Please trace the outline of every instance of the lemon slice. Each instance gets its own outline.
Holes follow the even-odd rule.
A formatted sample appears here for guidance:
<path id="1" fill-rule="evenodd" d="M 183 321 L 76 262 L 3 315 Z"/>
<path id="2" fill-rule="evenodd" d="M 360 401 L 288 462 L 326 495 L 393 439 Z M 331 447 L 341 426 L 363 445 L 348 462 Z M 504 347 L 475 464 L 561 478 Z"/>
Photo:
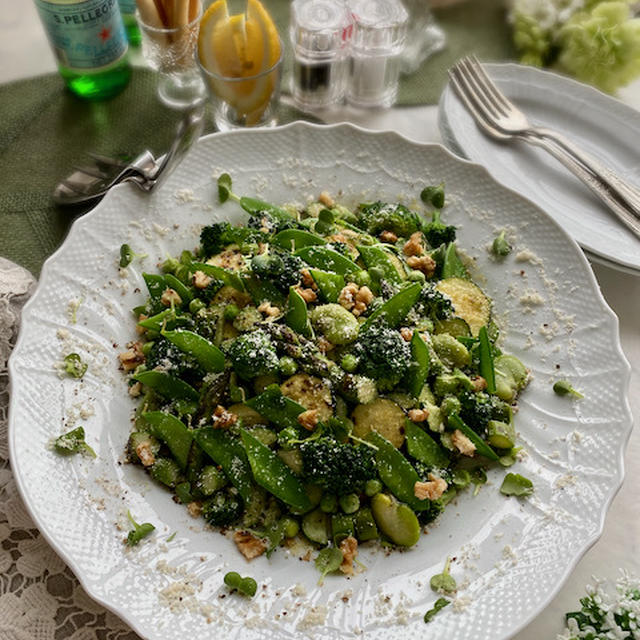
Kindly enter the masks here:
<path id="1" fill-rule="evenodd" d="M 249 125 L 258 124 L 270 100 L 277 83 L 277 71 L 260 77 L 254 77 L 269 70 L 279 61 L 281 54 L 281 45 L 277 30 L 269 14 L 259 0 L 247 0 L 247 13 L 229 16 L 226 0 L 217 0 L 209 8 L 202 19 L 198 44 L 201 61 L 208 70 L 224 78 L 209 78 L 213 91 L 235 109 L 237 118 Z"/>

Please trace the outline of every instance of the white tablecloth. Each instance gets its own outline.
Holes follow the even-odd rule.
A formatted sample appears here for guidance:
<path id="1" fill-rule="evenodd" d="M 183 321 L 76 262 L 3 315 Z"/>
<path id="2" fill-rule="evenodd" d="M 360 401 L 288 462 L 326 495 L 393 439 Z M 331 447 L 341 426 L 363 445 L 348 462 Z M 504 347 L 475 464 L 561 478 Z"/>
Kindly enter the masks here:
<path id="1" fill-rule="evenodd" d="M 607 516 L 602 537 L 584 556 L 550 605 L 530 624 L 515 636 L 516 640 L 551 640 L 563 629 L 563 613 L 578 608 L 578 599 L 584 595 L 584 588 L 593 574 L 615 580 L 619 568 L 625 568 L 640 576 L 640 493 L 637 489 L 640 472 L 640 432 L 636 429 L 630 439 L 626 455 L 626 480 L 612 504 Z M 55 64 L 32 3 L 0 0 L 0 83 L 55 70 Z M 640 276 L 629 275 L 594 263 L 593 268 L 604 296 L 620 319 L 620 335 L 623 349 L 633 368 L 630 391 L 630 401 L 637 425 L 640 414 Z M 56 599 L 51 595 L 64 594 L 75 592 L 77 586 L 68 586 L 69 576 L 57 567 L 57 584 L 50 585 L 46 580 L 47 593 L 31 593 L 39 605 L 47 604 L 52 633 L 57 630 L 56 637 L 67 638 L 88 623 L 95 629 L 86 629 L 73 638 L 95 638 L 110 630 L 120 637 L 123 625 L 109 614 L 106 619 L 98 606 L 77 595 L 73 599 L 74 611 L 85 612 L 87 622 L 59 622 L 71 612 L 62 610 L 65 597 Z M 437 124 L 437 112 L 434 106 L 392 109 L 384 112 L 365 112 L 346 109 L 324 116 L 328 123 L 347 120 L 371 129 L 391 129 L 418 141 L 441 142 Z M 1 576 L 8 570 L 3 561 L 10 562 L 2 550 L 9 547 L 10 526 L 3 521 L 0 509 L 0 638 L 54 638 L 42 627 L 31 625 L 18 634 L 18 618 L 26 608 L 6 597 L 15 588 Z M 52 552 L 43 547 L 46 543 L 29 541 L 19 543 L 31 555 L 26 564 L 51 562 Z M 619 93 L 622 100 L 640 110 L 640 80 Z M 0 504 L 5 497 L 6 485 L 0 476 Z M 13 626 L 8 617 L 11 605 Z M 30 545 L 34 547 L 30 552 L 25 548 Z"/>

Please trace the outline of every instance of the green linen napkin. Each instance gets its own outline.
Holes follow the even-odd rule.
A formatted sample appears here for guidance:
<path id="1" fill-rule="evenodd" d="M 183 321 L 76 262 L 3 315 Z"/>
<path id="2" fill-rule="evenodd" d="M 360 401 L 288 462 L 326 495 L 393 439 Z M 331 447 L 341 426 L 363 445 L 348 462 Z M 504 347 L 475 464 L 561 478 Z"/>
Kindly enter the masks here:
<path id="1" fill-rule="evenodd" d="M 123 93 L 111 100 L 93 103 L 80 100 L 66 91 L 60 76 L 53 74 L 11 83 L 0 87 L 0 201 L 0 255 L 21 265 L 38 275 L 43 262 L 62 242 L 74 217 L 86 211 L 89 207 L 74 209 L 56 207 L 51 200 L 51 194 L 56 184 L 70 172 L 75 164 L 81 164 L 88 150 L 112 156 L 127 152 L 134 156 L 147 147 L 157 155 L 166 151 L 172 139 L 179 114 L 164 107 L 157 100 L 155 74 L 143 69 L 134 69 L 130 84 Z M 446 81 L 446 69 L 463 54 L 473 50 L 483 59 L 502 59 L 513 56 L 502 3 L 498 0 L 472 0 L 454 7 L 436 11 L 436 18 L 448 34 L 447 49 L 427 60 L 416 73 L 401 79 L 398 104 L 402 105 L 435 104 Z M 283 35 L 287 33 L 289 1 L 271 0 L 269 5 Z M 300 118 L 311 119 L 294 109 L 282 106 L 279 121 L 284 123 Z"/>

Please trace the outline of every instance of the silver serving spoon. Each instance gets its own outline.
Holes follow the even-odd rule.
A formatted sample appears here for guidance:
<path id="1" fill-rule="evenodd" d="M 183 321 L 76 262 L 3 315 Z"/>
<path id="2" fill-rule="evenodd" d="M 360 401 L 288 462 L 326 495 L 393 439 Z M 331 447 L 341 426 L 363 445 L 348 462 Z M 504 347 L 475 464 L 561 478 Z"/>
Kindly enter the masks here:
<path id="1" fill-rule="evenodd" d="M 161 160 L 156 160 L 150 151 L 145 151 L 129 164 L 125 164 L 113 159 L 97 155 L 92 156 L 94 161 L 92 165 L 77 167 L 73 173 L 57 185 L 53 193 L 53 201 L 61 205 L 71 205 L 96 200 L 104 196 L 110 188 L 123 182 L 131 182 L 145 192 L 149 192 L 168 177 L 200 136 L 204 127 L 204 109 L 200 108 L 187 113 L 178 125 L 175 137 L 169 150 Z"/>

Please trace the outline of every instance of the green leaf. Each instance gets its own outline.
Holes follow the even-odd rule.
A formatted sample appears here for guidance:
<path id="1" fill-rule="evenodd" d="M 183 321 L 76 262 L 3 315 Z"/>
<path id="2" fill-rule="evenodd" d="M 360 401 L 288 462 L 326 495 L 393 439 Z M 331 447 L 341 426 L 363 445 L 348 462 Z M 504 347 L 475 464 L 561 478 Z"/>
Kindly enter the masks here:
<path id="1" fill-rule="evenodd" d="M 322 585 L 327 574 L 338 570 L 343 560 L 343 555 L 341 551 L 334 547 L 330 547 L 321 550 L 315 560 L 316 569 L 320 572 L 321 576 L 318 582 L 319 585 Z"/>
<path id="2" fill-rule="evenodd" d="M 505 477 L 499 491 L 504 495 L 522 497 L 531 495 L 534 490 L 533 482 L 520 474 L 508 473 Z"/>
<path id="3" fill-rule="evenodd" d="M 451 562 L 451 558 L 447 558 L 443 572 L 441 574 L 437 574 L 431 577 L 430 582 L 431 589 L 437 592 L 441 592 L 449 594 L 455 592 L 457 588 L 457 584 L 454 578 L 450 575 L 449 570 Z"/>
<path id="4" fill-rule="evenodd" d="M 54 441 L 54 450 L 61 455 L 71 455 L 77 453 L 82 453 L 94 458 L 96 457 L 96 453 L 85 441 L 85 433 L 83 427 L 80 426 L 67 433 L 60 436 Z"/>
<path id="5" fill-rule="evenodd" d="M 129 511 L 127 511 L 127 517 L 134 528 L 128 534 L 126 542 L 128 546 L 135 546 L 144 538 L 151 534 L 155 529 L 154 525 L 148 523 L 138 524 L 133 518 Z"/>
<path id="6" fill-rule="evenodd" d="M 451 601 L 444 598 L 439 598 L 434 604 L 432 608 L 425 613 L 424 618 L 424 622 L 426 623 L 430 622 L 437 613 L 444 608 L 449 605 Z"/>
<path id="7" fill-rule="evenodd" d="M 64 357 L 64 363 L 65 371 L 69 376 L 80 379 L 86 373 L 88 366 L 87 364 L 82 362 L 81 357 L 76 353 L 71 353 Z"/>
<path id="8" fill-rule="evenodd" d="M 228 173 L 224 173 L 219 176 L 217 181 L 218 189 L 218 194 L 220 203 L 223 203 L 228 200 L 231 192 L 232 186 L 232 181 L 231 177 Z"/>

